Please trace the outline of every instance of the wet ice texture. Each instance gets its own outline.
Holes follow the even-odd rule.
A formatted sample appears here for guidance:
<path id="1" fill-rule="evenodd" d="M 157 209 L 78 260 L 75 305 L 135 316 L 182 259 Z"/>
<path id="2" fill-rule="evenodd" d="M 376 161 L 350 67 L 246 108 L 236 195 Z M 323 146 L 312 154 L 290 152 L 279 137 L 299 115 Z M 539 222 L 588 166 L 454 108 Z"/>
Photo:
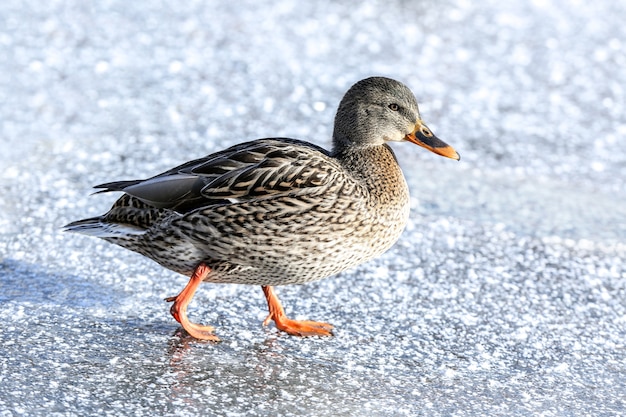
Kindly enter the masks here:
<path id="1" fill-rule="evenodd" d="M 499 2 L 228 2 L 0 2 L 0 301 L 0 415 L 370 415 L 481 416 L 485 415 L 608 416 L 626 414 L 626 192 L 626 71 L 626 7 L 620 2 L 535 1 L 510 4 Z M 93 183 L 143 177 L 246 139 L 288 135 L 328 146 L 337 101 L 352 83 L 369 75 L 387 75 L 407 83 L 417 95 L 425 122 L 463 155 L 460 163 L 444 160 L 405 143 L 395 146 L 411 188 L 414 204 L 410 223 L 400 242 L 384 257 L 334 278 L 303 286 L 278 289 L 286 308 L 294 317 L 330 321 L 338 329 L 333 339 L 296 339 L 259 326 L 266 313 L 261 291 L 251 287 L 203 285 L 190 309 L 192 318 L 216 325 L 224 342 L 218 345 L 191 341 L 181 336 L 162 299 L 179 292 L 186 280 L 136 255 L 96 240 L 58 232 L 65 222 L 106 211 L 114 196 L 88 196 Z"/>

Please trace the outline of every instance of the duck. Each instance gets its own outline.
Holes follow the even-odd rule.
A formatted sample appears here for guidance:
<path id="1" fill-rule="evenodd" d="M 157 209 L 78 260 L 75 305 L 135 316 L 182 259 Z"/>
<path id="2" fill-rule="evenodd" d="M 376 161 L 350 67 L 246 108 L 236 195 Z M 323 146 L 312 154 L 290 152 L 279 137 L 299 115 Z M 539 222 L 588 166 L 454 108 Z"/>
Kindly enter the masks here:
<path id="1" fill-rule="evenodd" d="M 417 145 L 443 157 L 460 160 L 458 152 L 435 135 L 422 119 L 415 96 L 404 83 L 385 77 L 370 77 L 357 82 L 344 94 L 335 116 L 331 151 L 306 141 L 280 137 L 251 140 L 185 163 L 147 179 L 109 182 L 95 186 L 98 192 L 121 192 L 121 195 L 106 214 L 66 224 L 64 230 L 97 237 L 143 255 L 170 270 L 190 277 L 188 283 L 178 295 L 166 298 L 171 304 L 170 313 L 191 338 L 219 342 L 213 326 L 191 322 L 187 313 L 188 306 L 201 283 L 231 283 L 261 286 L 268 306 L 268 316 L 263 322 L 264 327 L 273 321 L 278 330 L 294 336 L 333 336 L 333 326 L 329 323 L 288 318 L 275 290 L 276 286 L 307 283 L 329 277 L 380 256 L 398 240 L 409 219 L 409 189 L 390 143 L 405 142 Z"/>

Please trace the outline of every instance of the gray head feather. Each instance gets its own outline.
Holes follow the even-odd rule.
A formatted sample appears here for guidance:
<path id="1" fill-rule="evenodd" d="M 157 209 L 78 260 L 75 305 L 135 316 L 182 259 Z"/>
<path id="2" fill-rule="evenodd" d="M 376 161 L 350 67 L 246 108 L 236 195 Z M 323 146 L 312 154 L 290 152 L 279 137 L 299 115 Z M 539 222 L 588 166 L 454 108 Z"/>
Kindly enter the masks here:
<path id="1" fill-rule="evenodd" d="M 351 87 L 341 101 L 335 119 L 335 124 L 333 136 L 333 153 L 338 152 L 346 148 L 358 147 L 379 146 L 386 141 L 402 141 L 406 135 L 412 131 L 419 117 L 419 111 L 415 97 L 409 88 L 397 81 L 383 77 L 371 77 L 358 82 Z"/>

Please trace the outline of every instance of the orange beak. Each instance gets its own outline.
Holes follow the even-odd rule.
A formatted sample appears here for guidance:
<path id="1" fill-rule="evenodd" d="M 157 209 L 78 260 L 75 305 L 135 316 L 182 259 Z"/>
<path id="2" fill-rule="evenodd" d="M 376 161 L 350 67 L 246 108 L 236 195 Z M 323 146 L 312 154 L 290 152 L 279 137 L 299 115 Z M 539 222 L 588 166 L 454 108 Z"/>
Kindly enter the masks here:
<path id="1" fill-rule="evenodd" d="M 427 126 L 419 119 L 414 128 L 414 131 L 405 136 L 406 140 L 425 148 L 439 155 L 460 161 L 460 155 L 449 145 L 437 138 Z"/>

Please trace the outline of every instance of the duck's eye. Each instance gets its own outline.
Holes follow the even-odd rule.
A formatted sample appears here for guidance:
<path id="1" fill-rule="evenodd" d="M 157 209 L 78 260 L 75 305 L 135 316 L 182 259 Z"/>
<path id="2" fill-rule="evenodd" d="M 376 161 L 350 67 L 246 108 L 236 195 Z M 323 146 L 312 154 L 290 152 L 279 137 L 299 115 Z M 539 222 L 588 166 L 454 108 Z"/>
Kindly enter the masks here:
<path id="1" fill-rule="evenodd" d="M 394 103 L 393 103 L 388 106 L 392 111 L 397 111 L 401 108 L 400 107 L 398 104 Z"/>

